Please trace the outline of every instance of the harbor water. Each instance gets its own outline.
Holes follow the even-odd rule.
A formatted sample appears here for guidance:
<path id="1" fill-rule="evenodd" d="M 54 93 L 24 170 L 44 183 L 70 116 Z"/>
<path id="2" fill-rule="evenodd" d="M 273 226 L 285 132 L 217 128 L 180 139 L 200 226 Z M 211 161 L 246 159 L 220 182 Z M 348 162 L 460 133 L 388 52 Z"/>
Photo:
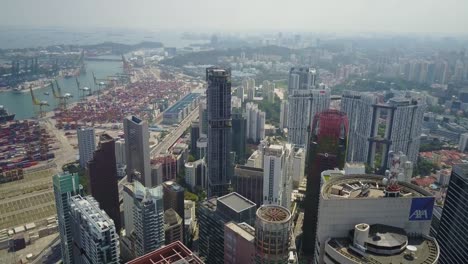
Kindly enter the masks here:
<path id="1" fill-rule="evenodd" d="M 10 91 L 0 93 L 0 105 L 2 105 L 11 113 L 15 113 L 16 115 L 15 120 L 36 117 L 39 110 L 39 106 L 33 106 L 31 96 L 29 90 L 27 92 L 17 93 Z M 94 85 L 93 76 L 93 71 L 97 79 L 104 79 L 112 75 L 123 72 L 122 66 L 122 62 L 114 61 L 86 61 L 86 73 L 82 73 L 78 78 L 81 87 L 88 87 L 92 89 L 92 91 L 97 91 L 98 87 Z M 69 93 L 74 96 L 68 102 L 74 102 L 79 101 L 82 93 L 78 90 L 75 77 L 71 78 L 58 78 L 57 80 L 61 88 L 62 94 Z M 52 92 L 52 89 L 49 87 L 33 90 L 33 92 L 36 98 L 41 101 L 47 101 L 51 106 L 43 108 L 49 112 L 58 106 L 58 99 L 55 99 Z M 49 92 L 49 95 L 44 94 Z"/>

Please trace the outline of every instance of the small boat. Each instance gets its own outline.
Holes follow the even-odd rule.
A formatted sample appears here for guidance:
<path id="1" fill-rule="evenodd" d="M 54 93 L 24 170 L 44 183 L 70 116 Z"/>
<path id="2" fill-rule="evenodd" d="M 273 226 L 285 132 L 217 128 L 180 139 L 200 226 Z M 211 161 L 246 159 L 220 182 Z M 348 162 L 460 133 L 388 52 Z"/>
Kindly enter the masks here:
<path id="1" fill-rule="evenodd" d="M 14 112 L 13 114 L 12 114 L 7 111 L 2 104 L 1 106 L 0 104 L 0 123 L 4 123 L 5 122 L 14 120 L 15 116 Z"/>
<path id="2" fill-rule="evenodd" d="M 48 92 L 44 92 L 44 96 L 45 95 L 47 96 L 51 94 Z"/>

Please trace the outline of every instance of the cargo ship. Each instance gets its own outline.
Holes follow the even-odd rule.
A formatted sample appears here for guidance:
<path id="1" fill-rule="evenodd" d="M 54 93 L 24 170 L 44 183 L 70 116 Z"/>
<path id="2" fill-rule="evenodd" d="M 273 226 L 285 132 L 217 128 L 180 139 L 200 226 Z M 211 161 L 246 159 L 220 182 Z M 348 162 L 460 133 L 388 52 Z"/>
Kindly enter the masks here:
<path id="1" fill-rule="evenodd" d="M 3 105 L 0 105 L 0 123 L 3 123 L 14 120 L 15 116 L 14 112 L 13 114 L 8 113 L 8 112 L 4 107 Z"/>

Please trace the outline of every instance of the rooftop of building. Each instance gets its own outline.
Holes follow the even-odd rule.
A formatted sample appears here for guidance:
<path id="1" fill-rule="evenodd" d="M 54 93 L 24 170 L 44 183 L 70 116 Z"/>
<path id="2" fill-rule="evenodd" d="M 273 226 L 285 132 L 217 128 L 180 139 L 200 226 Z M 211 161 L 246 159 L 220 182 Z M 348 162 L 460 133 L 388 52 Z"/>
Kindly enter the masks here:
<path id="1" fill-rule="evenodd" d="M 99 137 L 100 139 L 100 141 L 105 142 L 109 141 L 113 141 L 115 139 L 109 135 L 110 134 L 104 133 Z"/>
<path id="2" fill-rule="evenodd" d="M 159 249 L 137 258 L 126 263 L 129 264 L 167 264 L 171 263 L 198 264 L 203 264 L 204 262 L 190 251 L 188 248 L 179 241 L 176 241 Z"/>
<path id="3" fill-rule="evenodd" d="M 385 197 L 385 178 L 379 175 L 363 174 L 361 175 L 354 175 L 330 178 L 322 187 L 321 191 L 323 199 L 341 199 L 345 198 L 350 199 L 372 199 Z M 400 189 L 400 197 L 406 198 L 407 197 L 419 197 L 432 196 L 432 194 L 421 188 L 412 184 L 404 182 L 398 182 Z"/>
<path id="4" fill-rule="evenodd" d="M 171 190 L 172 191 L 177 192 L 184 191 L 184 188 L 179 184 L 173 181 L 167 181 L 163 183 L 163 187 L 164 185 L 166 188 Z"/>
<path id="5" fill-rule="evenodd" d="M 344 257 L 352 261 L 348 263 L 367 263 L 380 264 L 403 263 L 410 263 L 414 264 L 425 263 L 435 263 L 438 258 L 439 252 L 439 248 L 437 242 L 433 238 L 421 235 L 415 234 L 408 235 L 405 230 L 395 227 L 377 224 L 370 226 L 369 234 L 364 239 L 364 247 L 362 248 L 353 241 L 355 230 L 351 230 L 349 237 L 341 238 L 332 238 L 327 241 L 327 245 Z M 359 224 L 368 226 L 367 224 Z"/>
<path id="6" fill-rule="evenodd" d="M 172 226 L 180 224 L 182 224 L 182 218 L 178 215 L 176 211 L 171 208 L 164 212 L 164 222 L 165 226 Z"/>
<path id="7" fill-rule="evenodd" d="M 258 207 L 256 214 L 258 218 L 262 219 L 262 221 L 274 223 L 283 223 L 288 222 L 291 218 L 291 214 L 289 210 L 284 207 L 277 205 L 262 205 L 259 209 Z"/>
<path id="8" fill-rule="evenodd" d="M 218 202 L 223 203 L 223 204 L 237 212 L 240 212 L 256 206 L 256 204 L 246 198 L 235 192 L 233 192 L 218 198 Z"/>
<path id="9" fill-rule="evenodd" d="M 235 233 L 242 237 L 246 240 L 252 242 L 254 241 L 255 237 L 255 229 L 251 226 L 246 223 L 240 223 L 230 222 L 226 224 L 226 227 L 230 229 Z"/>
<path id="10" fill-rule="evenodd" d="M 141 119 L 135 116 L 131 116 L 126 118 L 136 124 L 139 124 L 143 122 Z"/>
<path id="11" fill-rule="evenodd" d="M 71 211 L 76 210 L 80 213 L 83 218 L 87 219 L 89 224 L 93 225 L 96 229 L 102 232 L 110 229 L 114 224 L 113 220 L 109 218 L 109 217 L 104 211 L 100 209 L 98 203 L 92 196 L 88 196 L 84 197 L 78 195 L 70 198 L 70 203 Z"/>

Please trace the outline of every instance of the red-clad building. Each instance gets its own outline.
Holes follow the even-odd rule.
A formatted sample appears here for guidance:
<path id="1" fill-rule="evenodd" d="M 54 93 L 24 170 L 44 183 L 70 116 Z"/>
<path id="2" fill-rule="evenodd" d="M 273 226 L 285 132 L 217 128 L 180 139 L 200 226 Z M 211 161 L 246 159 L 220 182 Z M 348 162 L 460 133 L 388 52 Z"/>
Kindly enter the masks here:
<path id="1" fill-rule="evenodd" d="M 179 241 L 176 241 L 159 249 L 147 254 L 130 261 L 126 264 L 164 264 L 177 263 L 198 264 L 202 264 L 204 263 L 200 258 L 195 255 L 185 246 Z"/>

